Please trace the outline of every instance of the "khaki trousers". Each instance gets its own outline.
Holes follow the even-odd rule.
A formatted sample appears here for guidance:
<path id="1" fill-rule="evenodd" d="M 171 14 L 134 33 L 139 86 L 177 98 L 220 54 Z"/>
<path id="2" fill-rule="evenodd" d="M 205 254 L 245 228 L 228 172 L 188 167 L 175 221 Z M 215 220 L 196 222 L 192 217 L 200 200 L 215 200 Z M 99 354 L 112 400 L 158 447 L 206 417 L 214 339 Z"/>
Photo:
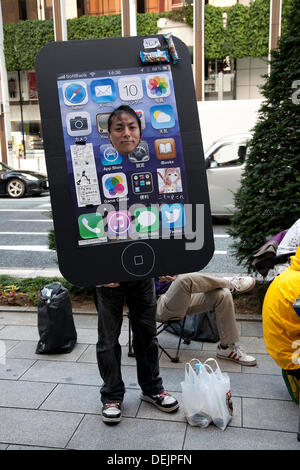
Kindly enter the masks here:
<path id="1" fill-rule="evenodd" d="M 158 299 L 156 317 L 157 321 L 165 321 L 173 319 L 182 319 L 187 315 L 200 314 L 212 309 L 216 311 L 216 320 L 221 343 L 225 345 L 235 343 L 239 341 L 232 295 L 227 287 L 227 282 L 224 278 L 213 277 L 197 272 L 179 275 L 172 283 L 167 292 Z"/>

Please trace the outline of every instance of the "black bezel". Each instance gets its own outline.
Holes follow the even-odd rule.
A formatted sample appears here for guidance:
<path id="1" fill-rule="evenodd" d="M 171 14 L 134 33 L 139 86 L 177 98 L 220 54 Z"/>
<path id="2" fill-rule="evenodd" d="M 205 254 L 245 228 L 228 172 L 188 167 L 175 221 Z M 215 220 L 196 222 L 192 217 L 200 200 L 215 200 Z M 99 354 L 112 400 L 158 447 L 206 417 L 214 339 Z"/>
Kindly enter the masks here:
<path id="1" fill-rule="evenodd" d="M 36 60 L 36 70 L 47 170 L 49 180 L 58 258 L 60 270 L 63 276 L 75 285 L 88 286 L 111 282 L 142 279 L 143 276 L 130 275 L 122 266 L 121 256 L 125 248 L 135 242 L 131 240 L 127 242 L 79 247 L 69 183 L 57 85 L 57 73 L 74 73 L 97 70 L 136 67 L 140 65 L 139 53 L 143 48 L 143 36 L 48 43 L 39 53 Z M 185 250 L 186 239 L 148 239 L 143 241 L 152 247 L 156 255 L 153 269 L 143 277 L 199 271 L 209 263 L 214 251 L 213 234 L 203 150 L 189 51 L 183 42 L 174 36 L 174 42 L 181 61 L 171 66 L 184 156 L 186 174 L 188 183 L 188 196 L 190 204 L 204 204 L 204 244 L 200 250 Z M 157 35 L 162 45 L 165 41 L 162 35 Z"/>

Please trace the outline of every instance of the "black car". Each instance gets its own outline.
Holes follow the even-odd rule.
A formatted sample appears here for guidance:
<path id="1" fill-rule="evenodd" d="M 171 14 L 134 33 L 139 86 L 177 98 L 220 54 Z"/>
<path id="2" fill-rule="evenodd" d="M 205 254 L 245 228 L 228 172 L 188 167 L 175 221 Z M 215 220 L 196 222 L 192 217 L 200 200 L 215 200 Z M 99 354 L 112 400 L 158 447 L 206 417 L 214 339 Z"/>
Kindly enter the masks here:
<path id="1" fill-rule="evenodd" d="M 49 186 L 47 177 L 39 173 L 33 171 L 17 170 L 11 168 L 4 163 L 0 162 L 0 195 L 7 195 L 13 198 L 20 198 L 26 195 L 38 195 L 43 192 L 48 191 Z"/>

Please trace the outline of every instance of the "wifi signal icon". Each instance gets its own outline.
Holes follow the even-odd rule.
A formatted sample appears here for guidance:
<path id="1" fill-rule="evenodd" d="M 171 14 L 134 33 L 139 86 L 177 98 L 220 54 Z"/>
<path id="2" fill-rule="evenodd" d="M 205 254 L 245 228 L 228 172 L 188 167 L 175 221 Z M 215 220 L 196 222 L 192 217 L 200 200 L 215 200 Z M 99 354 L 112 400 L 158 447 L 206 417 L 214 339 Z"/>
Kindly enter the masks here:
<path id="1" fill-rule="evenodd" d="M 90 76 L 94 77 L 96 73 L 94 72 L 90 72 Z"/>

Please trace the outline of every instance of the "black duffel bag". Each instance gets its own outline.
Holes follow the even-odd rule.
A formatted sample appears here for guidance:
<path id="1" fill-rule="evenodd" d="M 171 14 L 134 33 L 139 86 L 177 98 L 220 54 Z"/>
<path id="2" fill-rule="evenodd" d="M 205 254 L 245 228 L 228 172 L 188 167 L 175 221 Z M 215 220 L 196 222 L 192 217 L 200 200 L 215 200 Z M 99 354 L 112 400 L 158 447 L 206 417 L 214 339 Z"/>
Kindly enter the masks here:
<path id="1" fill-rule="evenodd" d="M 59 282 L 54 282 L 45 286 L 41 289 L 38 301 L 38 329 L 40 337 L 36 350 L 36 354 L 53 354 L 68 353 L 72 351 L 77 341 L 77 335 L 73 318 L 71 300 L 68 290 Z"/>
<path id="2" fill-rule="evenodd" d="M 197 314 L 187 315 L 185 321 L 183 336 L 186 339 L 197 341 L 210 342 L 214 343 L 219 341 L 219 335 L 217 327 L 216 314 L 214 310 L 206 312 Z M 168 331 L 179 336 L 180 336 L 182 324 L 183 319 L 177 323 L 171 323 L 173 324 L 165 329 Z"/>

